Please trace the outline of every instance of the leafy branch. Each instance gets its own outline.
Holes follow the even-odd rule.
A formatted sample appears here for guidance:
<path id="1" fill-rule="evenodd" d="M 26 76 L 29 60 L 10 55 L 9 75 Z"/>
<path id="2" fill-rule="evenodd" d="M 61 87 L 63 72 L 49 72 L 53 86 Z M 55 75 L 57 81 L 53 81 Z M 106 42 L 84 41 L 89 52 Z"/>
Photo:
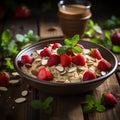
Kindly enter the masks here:
<path id="1" fill-rule="evenodd" d="M 106 110 L 106 108 L 101 102 L 101 100 L 97 100 L 91 95 L 87 95 L 86 97 L 87 105 L 84 105 L 83 107 L 83 111 L 86 113 L 94 112 L 95 111 L 102 112 Z"/>
<path id="2" fill-rule="evenodd" d="M 44 111 L 48 114 L 51 114 L 52 113 L 52 109 L 51 105 L 54 99 L 52 99 L 54 98 L 50 96 L 48 97 L 43 101 L 39 100 L 32 100 L 31 103 L 32 108 L 37 109 L 35 110 L 39 110 L 39 109 Z"/>
<path id="3" fill-rule="evenodd" d="M 34 35 L 32 30 L 29 30 L 28 33 L 24 34 L 25 35 L 20 34 L 16 34 L 15 36 L 16 38 L 14 41 L 13 36 L 10 30 L 8 29 L 7 29 L 3 31 L 1 35 L 1 39 L 0 50 L 1 51 L 0 54 L 0 62 L 1 60 L 0 68 L 4 68 L 4 63 L 6 67 L 6 68 L 12 70 L 14 70 L 14 67 L 12 62 L 12 58 L 13 58 L 18 54 L 19 50 L 27 45 L 37 41 L 41 39 L 40 38 L 38 35 Z M 6 58 L 10 58 L 11 59 L 6 59 Z"/>

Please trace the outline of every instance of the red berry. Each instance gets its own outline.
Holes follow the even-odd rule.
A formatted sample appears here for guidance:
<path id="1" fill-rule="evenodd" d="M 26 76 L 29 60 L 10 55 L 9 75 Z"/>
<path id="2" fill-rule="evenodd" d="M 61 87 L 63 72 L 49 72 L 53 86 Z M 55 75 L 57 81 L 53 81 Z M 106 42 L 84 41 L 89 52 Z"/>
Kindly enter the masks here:
<path id="1" fill-rule="evenodd" d="M 98 60 L 102 59 L 102 56 L 99 50 L 97 49 L 91 49 L 90 55 L 93 57 L 98 59 Z"/>
<path id="2" fill-rule="evenodd" d="M 51 50 L 49 48 L 45 48 L 40 52 L 40 56 L 45 57 L 49 57 L 51 54 Z"/>
<path id="3" fill-rule="evenodd" d="M 28 18 L 30 15 L 30 10 L 25 6 L 19 6 L 16 10 L 14 14 L 15 18 Z"/>
<path id="4" fill-rule="evenodd" d="M 40 68 L 38 71 L 37 79 L 40 80 L 47 80 L 48 81 L 53 79 L 53 75 L 52 74 L 47 68 L 43 67 L 44 68 Z"/>
<path id="5" fill-rule="evenodd" d="M 77 65 L 84 66 L 86 62 L 85 59 L 85 58 L 82 54 L 78 54 L 78 55 L 72 57 L 72 62 Z"/>
<path id="6" fill-rule="evenodd" d="M 72 61 L 72 59 L 69 55 L 65 54 L 62 54 L 60 57 L 60 61 L 63 67 L 66 67 L 70 65 Z"/>
<path id="7" fill-rule="evenodd" d="M 104 59 L 101 59 L 98 64 L 97 68 L 102 71 L 106 71 L 110 70 L 112 66 L 111 67 L 111 63 Z"/>
<path id="8" fill-rule="evenodd" d="M 54 65 L 58 65 L 60 62 L 60 56 L 56 55 L 57 54 L 52 54 L 49 58 L 47 64 L 49 67 L 53 66 Z"/>
<path id="9" fill-rule="evenodd" d="M 70 56 L 74 56 L 73 50 L 69 50 L 66 54 Z"/>
<path id="10" fill-rule="evenodd" d="M 120 47 L 120 32 L 115 32 L 112 37 L 112 43 L 115 45 L 119 45 Z"/>
<path id="11" fill-rule="evenodd" d="M 83 81 L 91 80 L 96 79 L 96 74 L 89 70 L 85 71 L 85 73 L 83 75 Z"/>
<path id="12" fill-rule="evenodd" d="M 53 51 L 54 50 L 57 48 L 61 47 L 61 44 L 59 43 L 54 43 L 52 47 Z"/>
<path id="13" fill-rule="evenodd" d="M 103 93 L 102 98 L 102 103 L 107 107 L 112 107 L 119 102 L 118 101 L 117 99 L 112 93 L 108 92 L 107 93 Z"/>
<path id="14" fill-rule="evenodd" d="M 4 72 L 0 74 L 0 86 L 7 87 L 9 84 L 10 79 L 10 75 L 8 73 Z"/>
<path id="15" fill-rule="evenodd" d="M 34 60 L 32 56 L 28 55 L 23 55 L 21 58 L 21 63 L 24 65 L 28 63 L 31 64 L 33 61 Z"/>

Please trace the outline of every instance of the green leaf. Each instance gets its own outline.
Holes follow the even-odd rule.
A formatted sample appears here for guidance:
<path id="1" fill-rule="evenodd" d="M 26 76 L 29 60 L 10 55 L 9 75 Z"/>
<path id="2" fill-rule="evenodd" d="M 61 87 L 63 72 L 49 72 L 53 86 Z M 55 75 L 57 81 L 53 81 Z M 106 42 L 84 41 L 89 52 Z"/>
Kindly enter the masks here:
<path id="1" fill-rule="evenodd" d="M 114 45 L 112 47 L 112 51 L 115 53 L 120 53 L 120 46 Z"/>
<path id="2" fill-rule="evenodd" d="M 112 17 L 106 21 L 103 26 L 104 29 L 112 29 L 120 27 L 120 19 L 114 16 L 110 16 Z"/>
<path id="3" fill-rule="evenodd" d="M 47 113 L 50 114 L 52 111 L 51 103 L 53 102 L 53 97 L 49 96 L 51 97 L 47 97 L 43 102 L 39 100 L 32 100 L 31 105 L 34 109 L 39 109 L 43 110 Z"/>
<path id="4" fill-rule="evenodd" d="M 78 36 L 77 34 L 73 36 L 71 40 L 72 42 L 72 46 L 75 46 L 79 41 L 80 40 L 79 35 Z"/>
<path id="5" fill-rule="evenodd" d="M 8 46 L 8 50 L 9 54 L 14 54 L 18 53 L 17 49 L 17 45 L 15 41 L 13 40 L 9 42 Z"/>
<path id="6" fill-rule="evenodd" d="M 76 53 L 81 53 L 82 52 L 82 48 L 78 47 L 80 46 L 75 46 L 74 48 L 73 46 L 73 51 Z"/>
<path id="7" fill-rule="evenodd" d="M 94 97 L 91 95 L 87 95 L 86 97 L 86 101 L 87 100 L 89 105 L 93 106 L 96 102 Z"/>
<path id="8" fill-rule="evenodd" d="M 24 35 L 20 34 L 16 34 L 16 40 L 19 42 L 23 42 L 24 38 Z"/>
<path id="9" fill-rule="evenodd" d="M 4 44 L 8 44 L 8 43 L 10 40 L 12 36 L 12 35 L 9 29 L 8 29 L 4 31 L 3 30 L 1 37 L 2 40 Z"/>
<path id="10" fill-rule="evenodd" d="M 75 46 L 78 42 L 80 39 L 79 40 L 79 35 L 75 34 L 77 35 L 75 35 L 70 39 L 72 40 L 66 39 L 65 38 L 64 42 L 66 45 Z"/>
<path id="11" fill-rule="evenodd" d="M 40 109 L 42 106 L 42 102 L 39 100 L 32 100 L 31 103 L 32 108 L 36 109 Z"/>
<path id="12" fill-rule="evenodd" d="M 50 105 L 53 101 L 53 97 L 49 97 L 43 102 L 43 106 L 44 108 L 45 109 L 49 108 Z"/>
<path id="13" fill-rule="evenodd" d="M 6 61 L 6 65 L 8 69 L 13 70 L 14 70 L 14 66 L 12 62 L 11 63 L 11 59 L 7 59 Z"/>
<path id="14" fill-rule="evenodd" d="M 99 105 L 96 106 L 96 110 L 99 112 L 104 112 L 106 109 L 104 105 L 99 104 Z"/>
<path id="15" fill-rule="evenodd" d="M 58 56 L 59 55 L 67 53 L 71 48 L 72 50 L 72 47 L 70 46 L 66 46 L 68 45 L 60 47 L 59 48 L 57 51 Z"/>
<path id="16" fill-rule="evenodd" d="M 83 107 L 83 112 L 88 113 L 93 112 L 95 109 L 95 107 L 88 105 L 87 105 Z"/>
<path id="17" fill-rule="evenodd" d="M 102 30 L 100 26 L 96 25 L 94 26 L 93 27 L 93 28 L 97 33 L 102 34 Z"/>

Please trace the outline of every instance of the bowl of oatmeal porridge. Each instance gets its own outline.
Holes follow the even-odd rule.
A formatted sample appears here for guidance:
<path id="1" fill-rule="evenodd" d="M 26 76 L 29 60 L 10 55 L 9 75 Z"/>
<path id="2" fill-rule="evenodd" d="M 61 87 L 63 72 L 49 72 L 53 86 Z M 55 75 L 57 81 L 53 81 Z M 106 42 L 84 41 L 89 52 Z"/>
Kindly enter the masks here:
<path id="1" fill-rule="evenodd" d="M 79 40 L 78 43 L 74 43 L 69 41 L 65 42 L 64 43 L 64 38 L 48 38 L 50 39 L 45 39 L 31 45 L 21 50 L 16 57 L 14 63 L 15 61 L 15 66 L 16 70 L 21 76 L 25 80 L 33 87 L 39 89 L 40 91 L 52 94 L 66 95 L 69 94 L 79 94 L 91 91 L 98 87 L 100 85 L 109 77 L 114 73 L 117 68 L 118 61 L 117 60 L 116 56 L 109 50 L 97 44 L 87 41 Z"/>

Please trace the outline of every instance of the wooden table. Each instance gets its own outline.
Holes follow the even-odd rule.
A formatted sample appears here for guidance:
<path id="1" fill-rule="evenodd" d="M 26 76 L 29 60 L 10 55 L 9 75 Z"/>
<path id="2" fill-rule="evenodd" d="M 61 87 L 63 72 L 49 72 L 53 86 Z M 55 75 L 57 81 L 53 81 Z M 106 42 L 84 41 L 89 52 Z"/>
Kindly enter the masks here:
<path id="1" fill-rule="evenodd" d="M 87 114 L 85 114 L 84 115 L 82 106 L 84 102 L 86 94 L 82 95 L 79 94 L 77 95 L 61 96 L 44 93 L 36 89 L 30 87 L 26 81 L 20 78 L 20 83 L 17 85 L 10 85 L 7 92 L 0 91 L 0 120 L 120 120 L 120 104 L 118 103 L 115 107 L 104 112 L 98 113 L 100 112 L 95 112 Z M 41 39 L 46 38 L 55 37 L 59 37 L 63 36 L 63 34 L 59 26 L 56 18 L 51 19 L 47 20 L 44 17 L 40 19 L 32 18 L 33 19 L 19 20 L 13 20 L 13 19 L 0 22 L 0 33 L 7 28 L 11 30 L 13 34 L 20 33 L 24 34 L 25 33 L 30 29 L 34 30 L 34 34 L 39 34 Z M 115 92 L 115 88 L 118 88 L 120 84 L 120 73 L 116 72 L 110 77 L 101 85 L 98 87 L 92 92 L 90 94 L 94 95 L 96 99 L 100 98 L 102 94 L 105 90 L 109 90 L 113 92 Z M 51 96 L 54 98 L 54 102 L 52 103 L 53 113 L 49 115 L 44 112 L 45 111 L 39 110 L 35 110 L 30 106 L 31 102 L 33 99 L 44 100 L 47 96 Z M 28 94 L 26 97 L 27 100 L 25 102 L 18 104 L 15 103 L 15 99 L 21 97 L 21 92 L 24 90 L 28 90 Z M 120 61 L 120 55 L 118 54 L 116 55 L 119 61 Z M 49 15 L 48 18 L 50 17 Z"/>

